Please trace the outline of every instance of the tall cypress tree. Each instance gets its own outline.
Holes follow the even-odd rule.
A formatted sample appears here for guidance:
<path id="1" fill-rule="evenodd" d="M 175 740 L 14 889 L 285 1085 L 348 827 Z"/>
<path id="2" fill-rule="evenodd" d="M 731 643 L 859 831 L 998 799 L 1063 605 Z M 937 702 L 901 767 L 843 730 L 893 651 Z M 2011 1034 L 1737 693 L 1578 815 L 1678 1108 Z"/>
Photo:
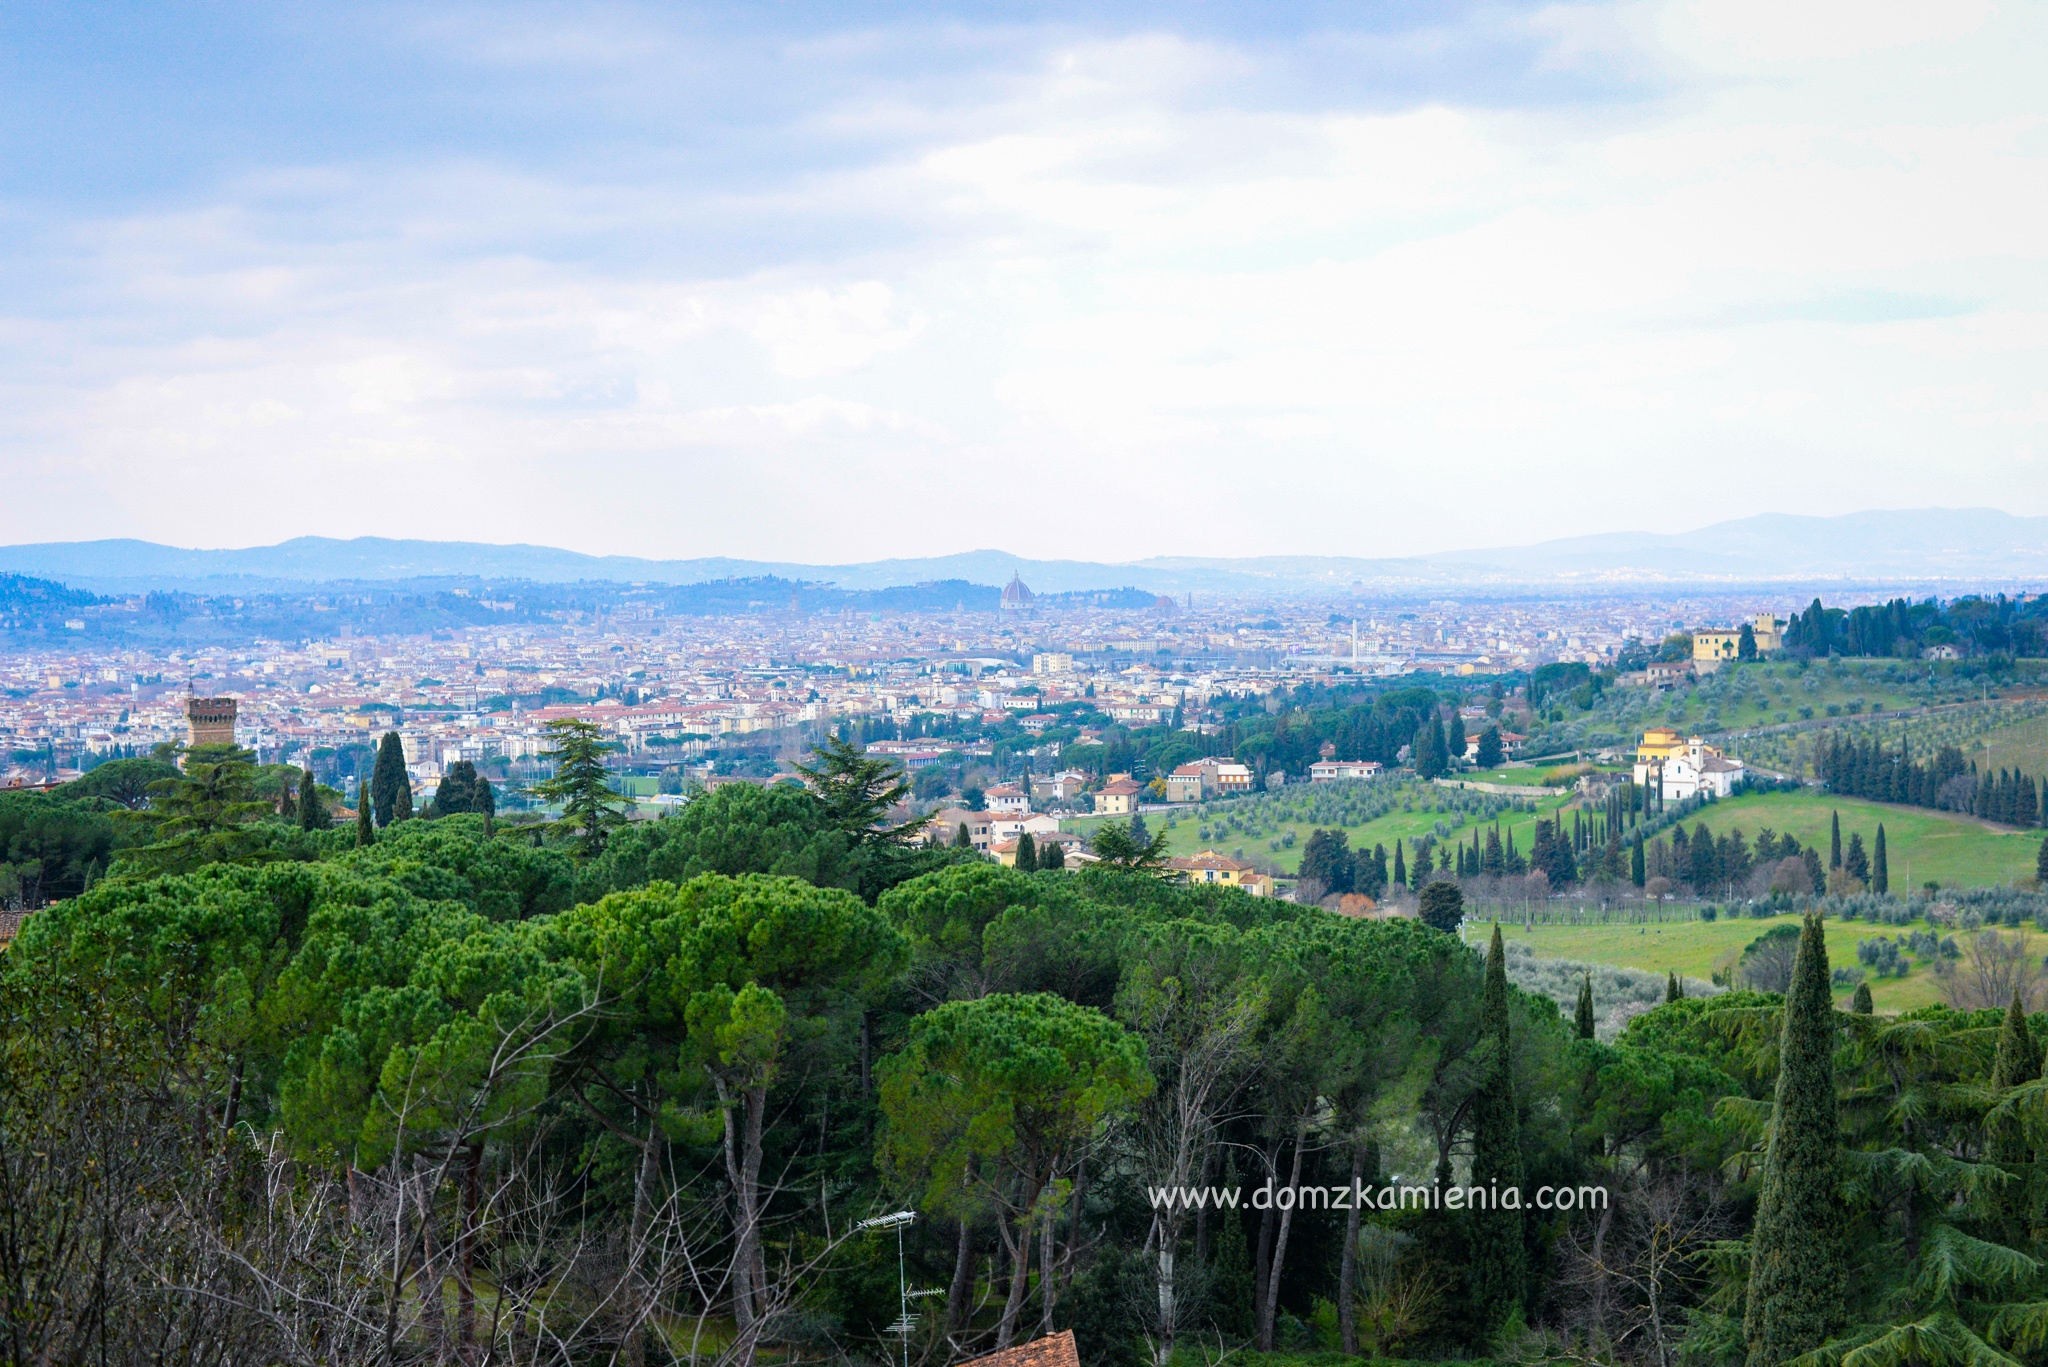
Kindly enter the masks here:
<path id="1" fill-rule="evenodd" d="M 1015 867 L 1021 872 L 1035 872 L 1037 868 L 1037 859 L 1035 842 L 1029 831 L 1019 833 L 1014 857 Z"/>
<path id="2" fill-rule="evenodd" d="M 1405 884 L 1407 880 L 1403 852 L 1403 842 L 1397 839 L 1394 846 L 1394 853 L 1392 879 L 1393 883 L 1400 885 Z"/>
<path id="3" fill-rule="evenodd" d="M 1877 827 L 1874 845 L 1872 863 L 1871 886 L 1873 891 L 1879 894 L 1888 894 L 1889 879 L 1886 835 L 1884 826 L 1881 822 Z"/>
<path id="4" fill-rule="evenodd" d="M 495 832 L 495 792 L 488 778 L 478 776 L 474 792 L 474 810 L 483 816 L 484 836 L 486 840 L 493 839 Z"/>
<path id="5" fill-rule="evenodd" d="M 378 827 L 387 826 L 397 818 L 398 793 L 404 790 L 409 816 L 410 786 L 405 764 L 402 741 L 396 730 L 386 732 L 378 747 L 368 792 Z"/>
<path id="6" fill-rule="evenodd" d="M 1589 973 L 1582 978 L 1582 983 L 1576 1006 L 1575 1019 L 1577 1038 L 1588 1040 L 1595 1038 L 1595 1023 L 1594 1008 Z"/>
<path id="7" fill-rule="evenodd" d="M 1646 860 L 1644 838 L 1639 830 L 1632 844 L 1630 860 L 1630 875 L 1632 883 L 1639 888 L 1645 887 L 1646 881 Z"/>
<path id="8" fill-rule="evenodd" d="M 1667 1003 L 1676 1002 L 1683 999 L 1683 991 L 1674 971 L 1667 971 Z"/>
<path id="9" fill-rule="evenodd" d="M 1843 852 L 1840 823 L 1838 812 L 1831 812 L 1831 836 L 1829 864 L 1830 871 L 1839 870 L 1843 864 Z"/>
<path id="10" fill-rule="evenodd" d="M 1758 1207 L 1751 1238 L 1751 1261 L 1744 1326 L 1748 1367 L 1775 1367 L 1822 1345 L 1840 1325 L 1841 1289 L 1839 1125 L 1833 1068 L 1835 1026 L 1822 918 L 1812 913 L 1805 919 L 1784 1011 L 1772 1128 L 1761 1176 Z"/>
<path id="11" fill-rule="evenodd" d="M 358 848 L 370 846 L 375 843 L 375 828 L 372 822 L 371 811 L 371 800 L 367 789 L 359 788 L 356 811 L 356 830 L 355 843 Z"/>
<path id="12" fill-rule="evenodd" d="M 1487 1080 L 1473 1100 L 1472 1185 L 1494 1191 L 1519 1190 L 1522 1174 L 1515 1077 L 1502 936 L 1496 922 L 1488 954 L 1480 1019 L 1480 1036 L 1491 1048 Z M 1522 1211 L 1495 1208 L 1472 1211 L 1469 1278 L 1474 1326 L 1482 1337 L 1491 1339 L 1521 1304 L 1526 1274 Z"/>
<path id="13" fill-rule="evenodd" d="M 298 786 L 298 821 L 301 829 L 307 831 L 324 830 L 332 823 L 319 797 L 317 780 L 311 768 L 301 770 Z"/>

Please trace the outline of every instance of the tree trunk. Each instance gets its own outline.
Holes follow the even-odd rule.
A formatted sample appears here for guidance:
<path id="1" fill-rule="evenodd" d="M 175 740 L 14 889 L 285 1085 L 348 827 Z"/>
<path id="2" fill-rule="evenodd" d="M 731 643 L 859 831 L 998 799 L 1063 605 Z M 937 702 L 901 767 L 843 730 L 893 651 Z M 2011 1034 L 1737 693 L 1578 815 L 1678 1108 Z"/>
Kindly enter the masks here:
<path id="1" fill-rule="evenodd" d="M 1155 1230 L 1159 1235 L 1157 1286 L 1159 1314 L 1159 1334 L 1156 1344 L 1156 1367 L 1165 1367 L 1171 1357 L 1177 1336 L 1178 1310 L 1175 1239 L 1161 1226 Z"/>
<path id="2" fill-rule="evenodd" d="M 635 1183 L 632 1213 L 630 1218 L 627 1274 L 631 1282 L 627 1296 L 634 1312 L 625 1347 L 628 1367 L 645 1367 L 653 1308 L 647 1288 L 646 1268 L 648 1235 L 653 1205 L 653 1188 L 659 1176 L 659 1121 L 650 1117 Z"/>
<path id="3" fill-rule="evenodd" d="M 416 1197 L 420 1220 L 421 1269 L 418 1290 L 421 1308 L 422 1329 L 434 1361 L 440 1362 L 446 1359 L 447 1339 L 445 1316 L 443 1252 L 438 1235 L 435 1205 L 437 1193 L 430 1184 L 433 1167 L 415 1159 Z"/>
<path id="4" fill-rule="evenodd" d="M 1041 1326 L 1042 1334 L 1047 1335 L 1053 1333 L 1053 1316 L 1056 1297 L 1056 1264 L 1054 1256 L 1056 1229 L 1055 1213 L 1052 1206 L 1052 1187 L 1049 1183 L 1041 1198 L 1042 1211 L 1040 1233 L 1040 1286 L 1042 1307 Z"/>
<path id="5" fill-rule="evenodd" d="M 972 1220 L 964 1216 L 960 1221 L 954 1269 L 947 1296 L 944 1326 L 949 1333 L 960 1328 L 968 1308 L 967 1302 L 972 1290 L 972 1260 L 973 1251 Z"/>
<path id="6" fill-rule="evenodd" d="M 462 1180 L 460 1221 L 457 1234 L 458 1244 L 455 1266 L 458 1288 L 458 1337 L 464 1360 L 469 1361 L 476 1338 L 476 1302 L 473 1276 L 475 1260 L 483 1140 L 475 1139 L 467 1146 Z"/>
<path id="7" fill-rule="evenodd" d="M 1276 1212 L 1270 1202 L 1261 1217 L 1254 1271 L 1254 1302 L 1253 1311 L 1255 1328 L 1269 1274 Z M 1262 1155 L 1269 1188 L 1278 1182 L 1278 1156 L 1282 1141 L 1276 1137 L 1271 1148 Z"/>
<path id="8" fill-rule="evenodd" d="M 765 1268 L 765 1252 L 760 1236 L 760 1205 L 759 1186 L 767 1087 L 749 1088 L 744 1094 L 744 1146 L 742 1156 L 742 1198 L 740 1236 L 745 1248 L 748 1289 L 753 1299 L 751 1317 L 757 1320 L 767 1311 L 768 1289 Z M 753 1351 L 751 1344 L 742 1358 L 742 1362 L 752 1362 Z"/>
<path id="9" fill-rule="evenodd" d="M 1010 1286 L 998 1328 L 996 1346 L 998 1351 L 1011 1345 L 1027 1291 L 1030 1256 L 1030 1217 L 1027 1213 L 1014 1222 L 1014 1227 L 999 1220 L 998 1225 L 1006 1251 L 1011 1259 Z"/>
<path id="10" fill-rule="evenodd" d="M 1342 1351 L 1348 1356 L 1358 1356 L 1356 1310 L 1358 1237 L 1360 1225 L 1360 1194 L 1365 1164 L 1365 1144 L 1354 1144 L 1351 1169 L 1351 1185 L 1340 1268 L 1338 1302 Z"/>
<path id="11" fill-rule="evenodd" d="M 1288 1208 L 1280 1214 L 1267 1285 L 1263 1299 L 1259 1327 L 1259 1345 L 1262 1352 L 1272 1353 L 1277 1312 L 1278 1289 L 1290 1233 L 1294 1202 L 1290 1200 Z M 1297 1130 L 1288 1189 L 1298 1197 L 1300 1172 L 1302 1163 L 1306 1124 Z"/>

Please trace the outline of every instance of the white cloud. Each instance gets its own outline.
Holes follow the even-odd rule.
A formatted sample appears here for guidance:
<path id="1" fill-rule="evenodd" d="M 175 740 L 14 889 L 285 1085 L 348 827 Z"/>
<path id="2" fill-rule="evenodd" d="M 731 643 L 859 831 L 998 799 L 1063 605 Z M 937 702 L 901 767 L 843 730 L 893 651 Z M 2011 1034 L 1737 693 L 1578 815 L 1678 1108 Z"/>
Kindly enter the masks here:
<path id="1" fill-rule="evenodd" d="M 1229 97 L 1270 87 L 1271 51 L 1159 36 L 1059 41 L 971 98 L 865 85 L 805 112 L 810 135 L 878 144 L 874 154 L 716 187 L 653 174 L 586 180 L 476 161 L 270 168 L 206 203 L 75 226 L 69 291 L 0 322 L 10 471 L 32 495 L 0 506 L 0 537 L 120 533 L 180 540 L 218 488 L 230 488 L 271 529 L 439 535 L 457 508 L 472 534 L 650 553 L 841 558 L 871 554 L 874 522 L 916 530 L 896 551 L 955 549 L 988 540 L 985 508 L 1017 491 L 1057 514 L 1017 527 L 1038 552 L 1120 558 L 1187 548 L 1191 507 L 1213 552 L 1410 550 L 1672 519 L 1687 526 L 1755 510 L 1969 502 L 2048 511 L 2048 472 L 2032 457 L 2048 421 L 2038 381 L 2048 354 L 2048 100 L 2038 86 L 2043 17 L 2023 8 L 1857 6 L 1855 21 L 1763 6 L 1556 7 L 1508 24 L 1546 35 L 1556 69 L 1625 61 L 1669 75 L 1661 94 L 1574 104 L 1379 99 L 1366 72 L 1354 100 Z M 575 62 L 630 61 L 644 40 L 630 25 L 585 36 Z M 541 50 L 525 30 L 485 59 L 522 63 Z"/>

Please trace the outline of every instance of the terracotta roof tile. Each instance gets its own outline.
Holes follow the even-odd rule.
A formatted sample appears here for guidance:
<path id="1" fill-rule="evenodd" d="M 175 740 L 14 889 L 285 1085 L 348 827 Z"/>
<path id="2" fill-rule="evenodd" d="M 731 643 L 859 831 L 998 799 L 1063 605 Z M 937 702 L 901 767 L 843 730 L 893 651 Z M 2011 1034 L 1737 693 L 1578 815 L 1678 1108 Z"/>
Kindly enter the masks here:
<path id="1" fill-rule="evenodd" d="M 1078 1351 L 1072 1330 L 1066 1330 L 1025 1344 L 968 1360 L 957 1367 L 1079 1367 Z"/>

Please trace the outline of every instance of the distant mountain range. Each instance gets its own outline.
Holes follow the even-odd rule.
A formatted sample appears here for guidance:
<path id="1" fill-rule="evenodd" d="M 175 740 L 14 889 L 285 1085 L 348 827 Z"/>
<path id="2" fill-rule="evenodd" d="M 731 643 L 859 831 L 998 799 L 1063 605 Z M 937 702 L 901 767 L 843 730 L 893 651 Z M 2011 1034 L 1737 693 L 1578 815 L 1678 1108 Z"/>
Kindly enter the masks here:
<path id="1" fill-rule="evenodd" d="M 692 583 L 766 576 L 865 590 L 949 580 L 1000 586 L 1017 573 L 1038 593 L 1131 587 L 1154 593 L 1347 593 L 1356 588 L 1384 591 L 1608 588 L 1778 582 L 1954 585 L 1960 587 L 2048 584 L 2048 517 L 2020 517 L 1989 508 L 1868 511 L 1833 517 L 1763 514 L 1678 533 L 1622 532 L 1412 557 L 1267 556 L 1243 558 L 1161 557 L 1122 563 L 1032 559 L 992 550 L 834 566 L 713 557 L 671 560 L 591 555 L 540 546 L 359 538 L 302 537 L 265 547 L 198 551 L 127 539 L 0 546 L 0 572 L 32 575 L 99 592 L 288 588 L 318 582 L 438 579 Z"/>

